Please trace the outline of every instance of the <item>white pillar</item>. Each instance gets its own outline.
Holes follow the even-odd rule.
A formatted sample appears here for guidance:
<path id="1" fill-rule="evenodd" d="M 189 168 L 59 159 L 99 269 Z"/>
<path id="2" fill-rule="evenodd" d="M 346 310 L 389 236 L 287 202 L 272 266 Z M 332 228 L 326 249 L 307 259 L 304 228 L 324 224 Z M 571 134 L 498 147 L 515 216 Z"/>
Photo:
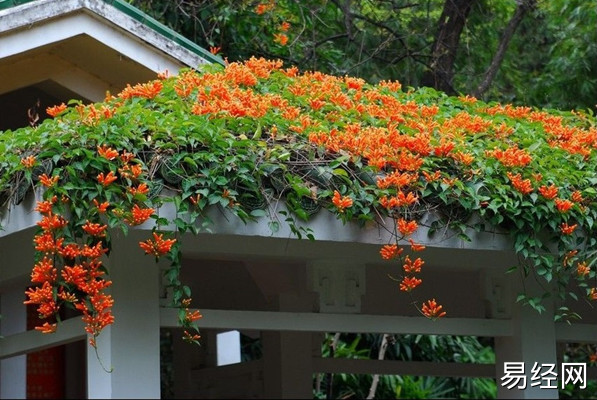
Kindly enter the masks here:
<path id="1" fill-rule="evenodd" d="M 285 399 L 304 399 L 313 397 L 313 367 L 312 363 L 313 351 L 312 332 L 278 331 L 262 331 L 261 335 L 263 350 L 263 362 L 264 398 Z M 314 300 L 314 294 L 300 293 L 283 293 L 278 296 L 278 310 L 297 312 L 309 310 Z M 293 329 L 290 325 L 287 329 Z"/>
<path id="2" fill-rule="evenodd" d="M 305 399 L 313 397 L 312 345 L 312 334 L 308 332 L 287 332 L 266 331 L 262 332 L 264 367 L 264 397 L 270 399 Z"/>
<path id="3" fill-rule="evenodd" d="M 0 336 L 6 336 L 26 331 L 26 307 L 23 303 L 25 300 L 24 289 L 21 289 L 8 292 L 3 292 L 0 296 Z M 0 398 L 19 398 L 23 399 L 26 398 L 26 383 L 27 355 L 21 355 L 0 361 Z"/>
<path id="4" fill-rule="evenodd" d="M 560 365 L 557 364 L 555 326 L 553 318 L 553 309 L 548 305 L 549 299 L 545 300 L 547 311 L 540 314 L 529 306 L 514 304 L 512 313 L 513 337 L 499 337 L 495 339 L 496 364 L 496 373 L 498 389 L 497 398 L 503 398 L 530 399 L 534 398 L 551 399 L 558 399 L 558 389 L 541 388 L 541 386 L 547 387 L 560 384 Z M 520 390 L 516 388 L 509 389 L 501 385 L 501 379 L 504 375 L 504 362 L 511 362 L 524 363 L 524 374 L 526 378 L 526 389 Z M 555 371 L 557 375 L 557 379 L 550 381 L 542 380 L 540 376 L 547 371 L 546 364 L 555 364 Z M 532 370 L 536 362 L 538 369 L 535 376 Z M 533 382 L 540 382 L 537 386 L 532 386 Z"/>
<path id="5" fill-rule="evenodd" d="M 92 347 L 88 348 L 88 398 L 160 398 L 160 363 L 159 278 L 158 266 L 153 257 L 145 255 L 134 239 L 125 237 L 118 233 L 112 236 L 112 249 L 108 265 L 112 281 L 111 292 L 114 299 L 113 314 L 115 318 L 114 324 L 103 331 L 98 338 L 99 357 L 106 368 L 114 368 L 109 374 L 103 370 Z"/>

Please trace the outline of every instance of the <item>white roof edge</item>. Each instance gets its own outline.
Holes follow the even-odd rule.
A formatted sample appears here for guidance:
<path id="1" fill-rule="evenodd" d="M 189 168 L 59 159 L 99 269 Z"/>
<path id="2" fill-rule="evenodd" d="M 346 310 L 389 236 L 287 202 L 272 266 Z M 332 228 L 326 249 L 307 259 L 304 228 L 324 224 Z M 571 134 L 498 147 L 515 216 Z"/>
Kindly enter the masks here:
<path id="1" fill-rule="evenodd" d="M 164 53 L 164 55 L 177 60 L 182 64 L 193 67 L 209 62 L 204 58 L 191 51 L 124 13 L 113 6 L 101 0 L 40 0 L 23 4 L 0 11 L 0 39 L 11 32 L 23 29 L 29 29 L 35 25 L 47 22 L 52 19 L 63 17 L 72 14 L 82 12 L 102 20 L 116 28 L 124 31 L 140 40 L 145 42 Z"/>

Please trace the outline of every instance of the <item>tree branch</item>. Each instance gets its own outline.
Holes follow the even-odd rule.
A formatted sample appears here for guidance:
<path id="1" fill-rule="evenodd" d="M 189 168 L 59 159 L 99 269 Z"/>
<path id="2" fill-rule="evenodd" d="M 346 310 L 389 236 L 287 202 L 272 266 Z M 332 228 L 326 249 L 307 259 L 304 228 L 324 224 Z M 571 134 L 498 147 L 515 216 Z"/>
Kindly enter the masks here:
<path id="1" fill-rule="evenodd" d="M 480 97 L 489 89 L 497 73 L 505 55 L 508 45 L 521 21 L 529 10 L 535 7 L 536 3 L 536 0 L 519 0 L 515 12 L 504 31 L 496 52 L 485 74 L 483 79 L 477 88 L 472 94 L 476 97 Z"/>
<path id="2" fill-rule="evenodd" d="M 378 356 L 378 360 L 382 360 L 385 358 L 385 354 L 388 346 L 388 339 L 390 335 L 384 333 L 382 340 L 381 345 L 379 349 Z M 376 390 L 379 382 L 379 374 L 375 374 L 372 379 L 372 383 L 370 389 L 367 399 L 375 399 Z"/>

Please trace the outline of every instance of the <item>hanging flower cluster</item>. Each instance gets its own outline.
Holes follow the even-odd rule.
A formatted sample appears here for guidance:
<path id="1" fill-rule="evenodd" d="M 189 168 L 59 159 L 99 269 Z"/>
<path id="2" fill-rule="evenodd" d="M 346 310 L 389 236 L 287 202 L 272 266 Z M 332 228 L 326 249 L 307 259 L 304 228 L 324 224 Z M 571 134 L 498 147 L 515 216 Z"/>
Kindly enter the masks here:
<path id="1" fill-rule="evenodd" d="M 64 215 L 80 215 L 81 209 L 70 200 L 73 193 L 59 183 L 60 175 L 41 174 L 38 179 L 44 188 L 44 200 L 38 202 L 36 209 L 42 216 L 38 224 L 40 231 L 34 238 L 37 261 L 31 274 L 31 281 L 34 286 L 25 291 L 28 298 L 24 304 L 35 304 L 40 318 L 60 322 L 60 310 L 65 307 L 78 310 L 82 315 L 90 345 L 96 348 L 96 338 L 106 326 L 115 322 L 111 310 L 114 299 L 105 290 L 112 284 L 102 260 L 110 249 L 109 224 L 115 225 L 114 215 L 121 218 L 119 222 L 133 226 L 142 224 L 154 215 L 155 209 L 143 205 L 149 190 L 143 176 L 145 171 L 133 154 L 127 151 L 120 152 L 106 145 L 96 147 L 99 162 L 95 169 L 105 170 L 96 175 L 92 199 L 86 210 L 84 222 L 82 217 L 69 220 Z M 141 242 L 139 247 L 157 258 L 168 254 L 177 239 L 163 239 L 164 234 L 153 232 L 154 241 Z M 34 329 L 50 334 L 56 330 L 57 322 L 46 322 Z M 34 156 L 27 156 L 20 162 L 29 172 L 37 164 Z M 198 317 L 194 314 L 188 314 L 193 318 L 185 317 L 187 329 Z M 191 300 L 185 299 L 184 305 L 180 304 L 181 309 L 187 314 Z M 92 171 L 84 171 L 89 177 Z"/>

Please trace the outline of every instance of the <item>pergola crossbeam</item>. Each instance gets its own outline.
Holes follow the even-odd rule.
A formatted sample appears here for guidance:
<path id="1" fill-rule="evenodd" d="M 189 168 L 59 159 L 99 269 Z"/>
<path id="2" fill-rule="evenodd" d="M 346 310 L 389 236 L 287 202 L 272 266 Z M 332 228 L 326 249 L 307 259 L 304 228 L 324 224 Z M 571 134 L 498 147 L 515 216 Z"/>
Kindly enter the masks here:
<path id="1" fill-rule="evenodd" d="M 226 329 L 241 329 L 310 332 L 334 332 L 416 334 L 459 335 L 485 336 L 490 337 L 509 336 L 513 334 L 510 320 L 463 318 L 446 318 L 436 321 L 432 321 L 424 317 L 411 317 L 384 315 L 343 314 L 296 312 L 243 311 L 202 309 L 200 313 L 204 316 L 198 322 L 200 328 Z M 162 308 L 160 312 L 161 326 L 173 328 L 178 326 L 178 313 L 177 309 Z"/>
<path id="2" fill-rule="evenodd" d="M 56 332 L 52 334 L 42 334 L 38 331 L 34 330 L 13 334 L 5 337 L 0 340 L 0 359 L 8 358 L 25 354 L 84 339 L 86 335 L 84 328 L 84 324 L 80 318 L 72 318 L 59 323 Z"/>
<path id="3" fill-rule="evenodd" d="M 331 373 L 370 374 L 393 375 L 433 376 L 448 377 L 470 377 L 495 378 L 496 372 L 495 364 L 485 364 L 442 362 L 407 361 L 387 360 L 352 359 L 330 358 L 313 358 L 313 368 L 315 372 Z"/>

